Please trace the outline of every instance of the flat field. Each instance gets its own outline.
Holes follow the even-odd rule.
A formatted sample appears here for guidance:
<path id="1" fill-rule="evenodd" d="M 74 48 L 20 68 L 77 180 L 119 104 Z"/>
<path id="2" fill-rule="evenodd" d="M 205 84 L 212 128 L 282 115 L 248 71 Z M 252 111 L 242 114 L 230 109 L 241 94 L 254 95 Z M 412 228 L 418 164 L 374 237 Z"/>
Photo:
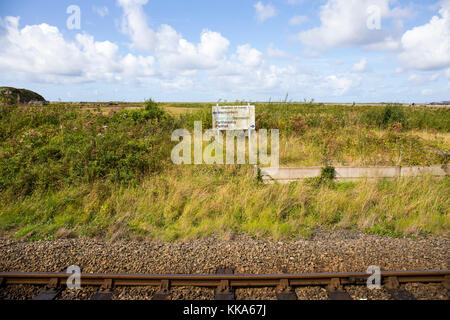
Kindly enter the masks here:
<path id="1" fill-rule="evenodd" d="M 0 234 L 5 237 L 34 240 L 76 237 L 115 239 L 138 239 L 172 241 L 212 236 L 227 237 L 234 234 L 245 234 L 255 238 L 287 239 L 310 236 L 315 227 L 355 229 L 368 233 L 392 236 L 448 236 L 450 224 L 450 179 L 426 176 L 418 178 L 340 183 L 318 180 L 300 182 L 287 185 L 264 185 L 254 175 L 254 167 L 249 165 L 173 165 L 170 154 L 176 143 L 171 141 L 171 132 L 182 127 L 192 131 L 194 121 L 202 121 L 204 130 L 211 127 L 211 104 L 195 103 L 126 104 L 122 103 L 53 103 L 46 107 L 0 106 Z M 416 107 L 393 105 L 366 105 L 348 106 L 323 104 L 268 103 L 256 104 L 257 128 L 280 129 L 280 166 L 397 165 L 448 165 L 450 146 L 450 110 L 446 108 Z"/>

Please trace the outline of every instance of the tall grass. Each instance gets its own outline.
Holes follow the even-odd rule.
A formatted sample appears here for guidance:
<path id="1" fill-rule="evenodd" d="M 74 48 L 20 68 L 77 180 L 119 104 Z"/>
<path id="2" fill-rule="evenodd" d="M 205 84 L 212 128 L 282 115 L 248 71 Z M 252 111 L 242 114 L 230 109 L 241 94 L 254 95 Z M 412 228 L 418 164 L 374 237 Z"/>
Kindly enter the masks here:
<path id="1" fill-rule="evenodd" d="M 46 107 L 0 106 L 0 233 L 18 238 L 39 239 L 73 236 L 175 240 L 200 237 L 213 234 L 246 233 L 256 237 L 268 237 L 279 239 L 307 236 L 318 225 L 359 229 L 367 232 L 390 235 L 449 235 L 449 179 L 422 178 L 389 180 L 376 182 L 363 181 L 351 183 L 295 183 L 288 185 L 264 185 L 255 177 L 252 166 L 175 166 L 169 161 L 173 144 L 170 138 L 172 131 L 179 128 L 193 129 L 194 121 L 202 121 L 204 129 L 211 127 L 211 109 L 209 104 L 184 105 L 194 111 L 175 116 L 165 113 L 162 105 L 150 101 L 141 109 L 84 110 L 76 106 L 52 105 Z M 257 104 L 257 128 L 280 129 L 280 165 L 299 166 L 308 165 L 447 164 L 449 144 L 449 112 L 443 109 L 384 107 L 345 107 L 314 104 Z"/>
<path id="2" fill-rule="evenodd" d="M 237 167 L 232 166 L 218 167 L 179 166 L 152 178 L 145 179 L 140 185 L 127 187 L 102 183 L 72 187 L 47 195 L 35 195 L 21 202 L 5 203 L 1 204 L 0 227 L 4 234 L 36 239 L 74 236 L 137 239 L 158 239 L 167 241 L 196 238 L 212 235 L 224 236 L 233 233 L 245 233 L 255 237 L 267 237 L 275 239 L 286 239 L 307 237 L 316 226 L 358 229 L 368 232 L 393 236 L 408 235 L 448 235 L 450 224 L 449 202 L 450 178 L 439 179 L 428 176 L 416 179 L 383 180 L 378 182 L 367 181 L 327 184 L 294 183 L 289 185 L 272 184 L 268 185 L 259 183 L 253 176 L 253 169 L 247 166 Z"/>

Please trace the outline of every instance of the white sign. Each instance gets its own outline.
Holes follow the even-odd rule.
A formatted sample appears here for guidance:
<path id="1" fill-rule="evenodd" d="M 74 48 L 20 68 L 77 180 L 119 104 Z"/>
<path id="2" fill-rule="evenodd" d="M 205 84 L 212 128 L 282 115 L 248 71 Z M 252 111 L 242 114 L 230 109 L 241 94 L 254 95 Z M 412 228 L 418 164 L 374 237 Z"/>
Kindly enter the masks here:
<path id="1" fill-rule="evenodd" d="M 213 129 L 218 130 L 228 131 L 237 130 L 255 130 L 255 106 L 246 105 L 248 106 L 218 106 L 212 107 L 213 121 Z"/>

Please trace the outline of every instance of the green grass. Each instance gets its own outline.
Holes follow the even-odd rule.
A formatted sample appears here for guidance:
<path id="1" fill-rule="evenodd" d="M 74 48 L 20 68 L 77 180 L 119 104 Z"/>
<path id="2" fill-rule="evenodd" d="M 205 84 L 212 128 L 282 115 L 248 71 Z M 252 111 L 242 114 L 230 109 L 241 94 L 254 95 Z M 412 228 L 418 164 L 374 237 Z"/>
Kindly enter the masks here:
<path id="1" fill-rule="evenodd" d="M 245 233 L 255 237 L 267 237 L 275 239 L 306 237 L 318 225 L 334 228 L 360 229 L 366 232 L 392 236 L 408 235 L 417 236 L 430 234 L 448 236 L 449 224 L 449 204 L 450 178 L 439 179 L 430 177 L 390 180 L 375 182 L 367 181 L 327 184 L 294 183 L 289 185 L 270 184 L 266 185 L 258 183 L 249 167 L 185 167 L 181 166 L 147 179 L 137 186 L 121 187 L 105 183 L 66 188 L 62 191 L 41 195 L 35 195 L 18 202 L 3 203 L 0 207 L 0 229 L 4 234 L 18 238 L 47 239 L 64 236 L 99 237 L 111 239 L 157 239 L 167 241 L 205 237 L 211 235 L 224 236 L 231 233 Z"/>
<path id="2" fill-rule="evenodd" d="M 427 176 L 415 179 L 404 179 L 334 183 L 329 179 L 293 183 L 289 185 L 264 185 L 254 176 L 252 166 L 174 166 L 170 160 L 170 152 L 175 143 L 169 141 L 172 131 L 179 128 L 193 128 L 194 121 L 203 121 L 203 129 L 211 127 L 211 104 L 156 104 L 150 102 L 139 107 L 103 109 L 98 107 L 63 104 L 53 104 L 46 107 L 0 106 L 0 231 L 4 236 L 34 240 L 74 237 L 126 238 L 170 241 L 216 235 L 223 236 L 233 233 L 245 233 L 255 237 L 286 239 L 308 236 L 316 226 L 358 229 L 366 232 L 391 236 L 412 235 L 449 235 L 449 178 L 439 179 Z M 430 150 L 449 150 L 449 110 L 390 106 L 385 107 L 339 106 L 312 104 L 257 104 L 257 128 L 280 129 L 280 162 L 282 166 L 339 165 L 415 165 L 448 164 L 448 155 Z M 163 112 L 168 108 L 183 110 L 179 113 Z"/>

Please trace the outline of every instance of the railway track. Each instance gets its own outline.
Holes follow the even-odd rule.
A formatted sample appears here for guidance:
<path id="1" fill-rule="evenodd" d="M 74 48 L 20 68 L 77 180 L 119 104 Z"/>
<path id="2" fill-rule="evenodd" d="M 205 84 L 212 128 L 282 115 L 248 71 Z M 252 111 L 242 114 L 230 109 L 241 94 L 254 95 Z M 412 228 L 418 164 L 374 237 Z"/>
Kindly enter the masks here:
<path id="1" fill-rule="evenodd" d="M 371 274 L 359 272 L 355 273 L 325 273 L 291 274 L 245 275 L 234 274 L 233 269 L 218 269 L 215 275 L 168 275 L 132 274 L 94 274 L 86 273 L 80 275 L 81 287 L 99 287 L 98 292 L 94 294 L 91 300 L 110 300 L 116 287 L 159 287 L 158 291 L 153 296 L 153 300 L 170 300 L 170 288 L 175 287 L 200 287 L 215 288 L 215 300 L 235 300 L 234 289 L 239 288 L 275 287 L 278 300 L 297 300 L 294 288 L 317 286 L 326 287 L 329 300 L 351 300 L 350 296 L 345 290 L 346 285 L 367 285 L 367 281 Z M 380 283 L 390 294 L 393 300 L 401 300 L 414 298 L 410 293 L 401 288 L 401 284 L 412 283 L 441 283 L 446 289 L 450 291 L 450 270 L 443 270 L 439 271 L 383 271 L 380 275 Z M 0 272 L 0 289 L 8 286 L 23 285 L 43 286 L 42 291 L 32 299 L 35 300 L 54 300 L 65 287 L 72 274 L 64 272 L 58 273 L 42 273 Z"/>

